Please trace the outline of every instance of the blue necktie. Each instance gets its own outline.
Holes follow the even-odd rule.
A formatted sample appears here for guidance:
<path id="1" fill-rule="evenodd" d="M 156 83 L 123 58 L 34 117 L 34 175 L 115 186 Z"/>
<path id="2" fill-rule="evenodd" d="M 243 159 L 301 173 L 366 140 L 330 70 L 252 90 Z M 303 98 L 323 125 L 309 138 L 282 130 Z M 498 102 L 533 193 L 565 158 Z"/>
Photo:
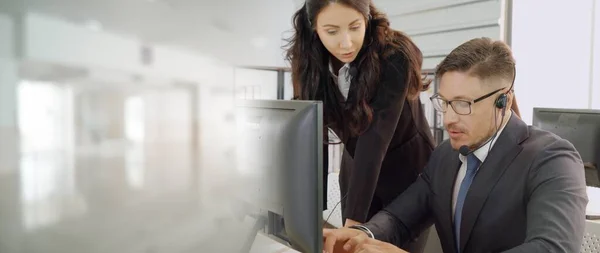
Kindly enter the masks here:
<path id="1" fill-rule="evenodd" d="M 460 230 L 462 215 L 463 208 L 465 199 L 469 188 L 476 174 L 478 166 L 480 165 L 479 159 L 473 154 L 469 154 L 467 157 L 467 171 L 465 176 L 460 186 L 459 192 L 457 197 L 454 218 L 454 223 L 455 237 L 457 248 L 457 252 L 461 253 L 460 252 Z"/>

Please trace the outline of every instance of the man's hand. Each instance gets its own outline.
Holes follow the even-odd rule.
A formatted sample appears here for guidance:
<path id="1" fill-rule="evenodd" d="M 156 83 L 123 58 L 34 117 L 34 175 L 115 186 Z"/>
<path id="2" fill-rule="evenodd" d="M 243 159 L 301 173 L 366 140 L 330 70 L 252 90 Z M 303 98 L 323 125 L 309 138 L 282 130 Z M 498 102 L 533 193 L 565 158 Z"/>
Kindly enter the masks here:
<path id="1" fill-rule="evenodd" d="M 360 223 L 351 219 L 346 219 L 345 222 L 344 227 L 349 227 L 355 225 L 359 225 Z"/>
<path id="2" fill-rule="evenodd" d="M 352 253 L 409 253 L 391 244 L 374 239 L 368 238 L 357 243 L 359 244 L 354 244 L 355 242 L 351 240 L 347 242 L 344 248 L 352 248 Z"/>
<path id="3" fill-rule="evenodd" d="M 323 233 L 324 239 L 324 252 L 331 253 L 407 253 L 407 252 L 391 244 L 374 239 L 369 238 L 365 232 L 356 229 L 342 228 L 340 229 L 324 229 Z"/>
<path id="4" fill-rule="evenodd" d="M 345 244 L 352 239 L 358 242 L 362 240 L 368 239 L 368 236 L 362 231 L 356 229 L 344 228 L 338 229 L 323 229 L 324 244 L 323 251 L 329 253 L 350 253 L 352 249 L 350 248 L 345 248 Z"/>

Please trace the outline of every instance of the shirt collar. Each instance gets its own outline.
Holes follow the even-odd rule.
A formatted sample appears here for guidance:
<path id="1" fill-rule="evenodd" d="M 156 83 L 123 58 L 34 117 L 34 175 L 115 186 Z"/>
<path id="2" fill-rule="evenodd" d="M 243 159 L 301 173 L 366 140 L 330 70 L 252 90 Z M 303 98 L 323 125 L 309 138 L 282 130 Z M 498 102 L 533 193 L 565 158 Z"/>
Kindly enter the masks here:
<path id="1" fill-rule="evenodd" d="M 487 157 L 489 152 L 497 140 L 501 135 L 501 134 L 508 123 L 508 122 L 502 126 L 494 138 L 489 142 L 483 146 L 474 151 L 473 154 L 483 163 L 484 161 Z M 461 154 L 459 154 L 459 158 L 462 163 L 466 163 L 466 157 Z M 508 118 L 510 119 L 511 115 L 510 116 L 511 111 L 509 109 L 509 114 Z"/>
<path id="2" fill-rule="evenodd" d="M 330 60 L 329 65 L 329 70 L 332 76 L 336 78 L 337 78 L 336 71 L 334 70 L 332 62 Z M 344 70 L 349 69 L 350 65 L 349 63 L 345 63 L 337 72 L 342 73 L 343 71 Z"/>

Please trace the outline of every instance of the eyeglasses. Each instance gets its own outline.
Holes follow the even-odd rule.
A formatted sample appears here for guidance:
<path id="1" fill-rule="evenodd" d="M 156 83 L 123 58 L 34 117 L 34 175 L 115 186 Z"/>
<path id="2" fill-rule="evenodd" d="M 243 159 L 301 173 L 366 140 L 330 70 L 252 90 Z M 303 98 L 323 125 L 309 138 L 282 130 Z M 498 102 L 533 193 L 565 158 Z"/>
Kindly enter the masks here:
<path id="1" fill-rule="evenodd" d="M 467 100 L 458 99 L 454 100 L 447 100 L 443 98 L 438 94 L 433 95 L 430 99 L 433 104 L 435 110 L 445 113 L 447 110 L 449 104 L 455 112 L 460 115 L 468 115 L 472 113 L 471 109 L 472 105 L 485 99 L 491 96 L 504 89 L 505 88 L 500 88 L 471 101 Z"/>

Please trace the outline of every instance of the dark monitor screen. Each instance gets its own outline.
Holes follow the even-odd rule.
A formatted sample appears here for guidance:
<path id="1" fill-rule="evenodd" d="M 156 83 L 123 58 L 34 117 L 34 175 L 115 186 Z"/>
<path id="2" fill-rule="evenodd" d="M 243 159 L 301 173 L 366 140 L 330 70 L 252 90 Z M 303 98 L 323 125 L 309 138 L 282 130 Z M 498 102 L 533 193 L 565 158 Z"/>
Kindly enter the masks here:
<path id="1" fill-rule="evenodd" d="M 295 249 L 301 252 L 322 252 L 322 202 L 322 173 L 323 169 L 322 156 L 323 141 L 322 106 L 321 102 L 304 101 L 260 100 L 244 100 L 236 103 L 237 130 L 237 169 L 244 184 L 243 191 L 239 196 L 265 216 L 267 233 L 287 242 Z"/>
<path id="2" fill-rule="evenodd" d="M 571 142 L 582 157 L 583 162 L 588 166 L 592 166 L 596 168 L 600 163 L 600 110 L 584 109 L 568 109 L 546 108 L 534 108 L 533 119 L 533 125 L 542 129 L 553 133 Z"/>

